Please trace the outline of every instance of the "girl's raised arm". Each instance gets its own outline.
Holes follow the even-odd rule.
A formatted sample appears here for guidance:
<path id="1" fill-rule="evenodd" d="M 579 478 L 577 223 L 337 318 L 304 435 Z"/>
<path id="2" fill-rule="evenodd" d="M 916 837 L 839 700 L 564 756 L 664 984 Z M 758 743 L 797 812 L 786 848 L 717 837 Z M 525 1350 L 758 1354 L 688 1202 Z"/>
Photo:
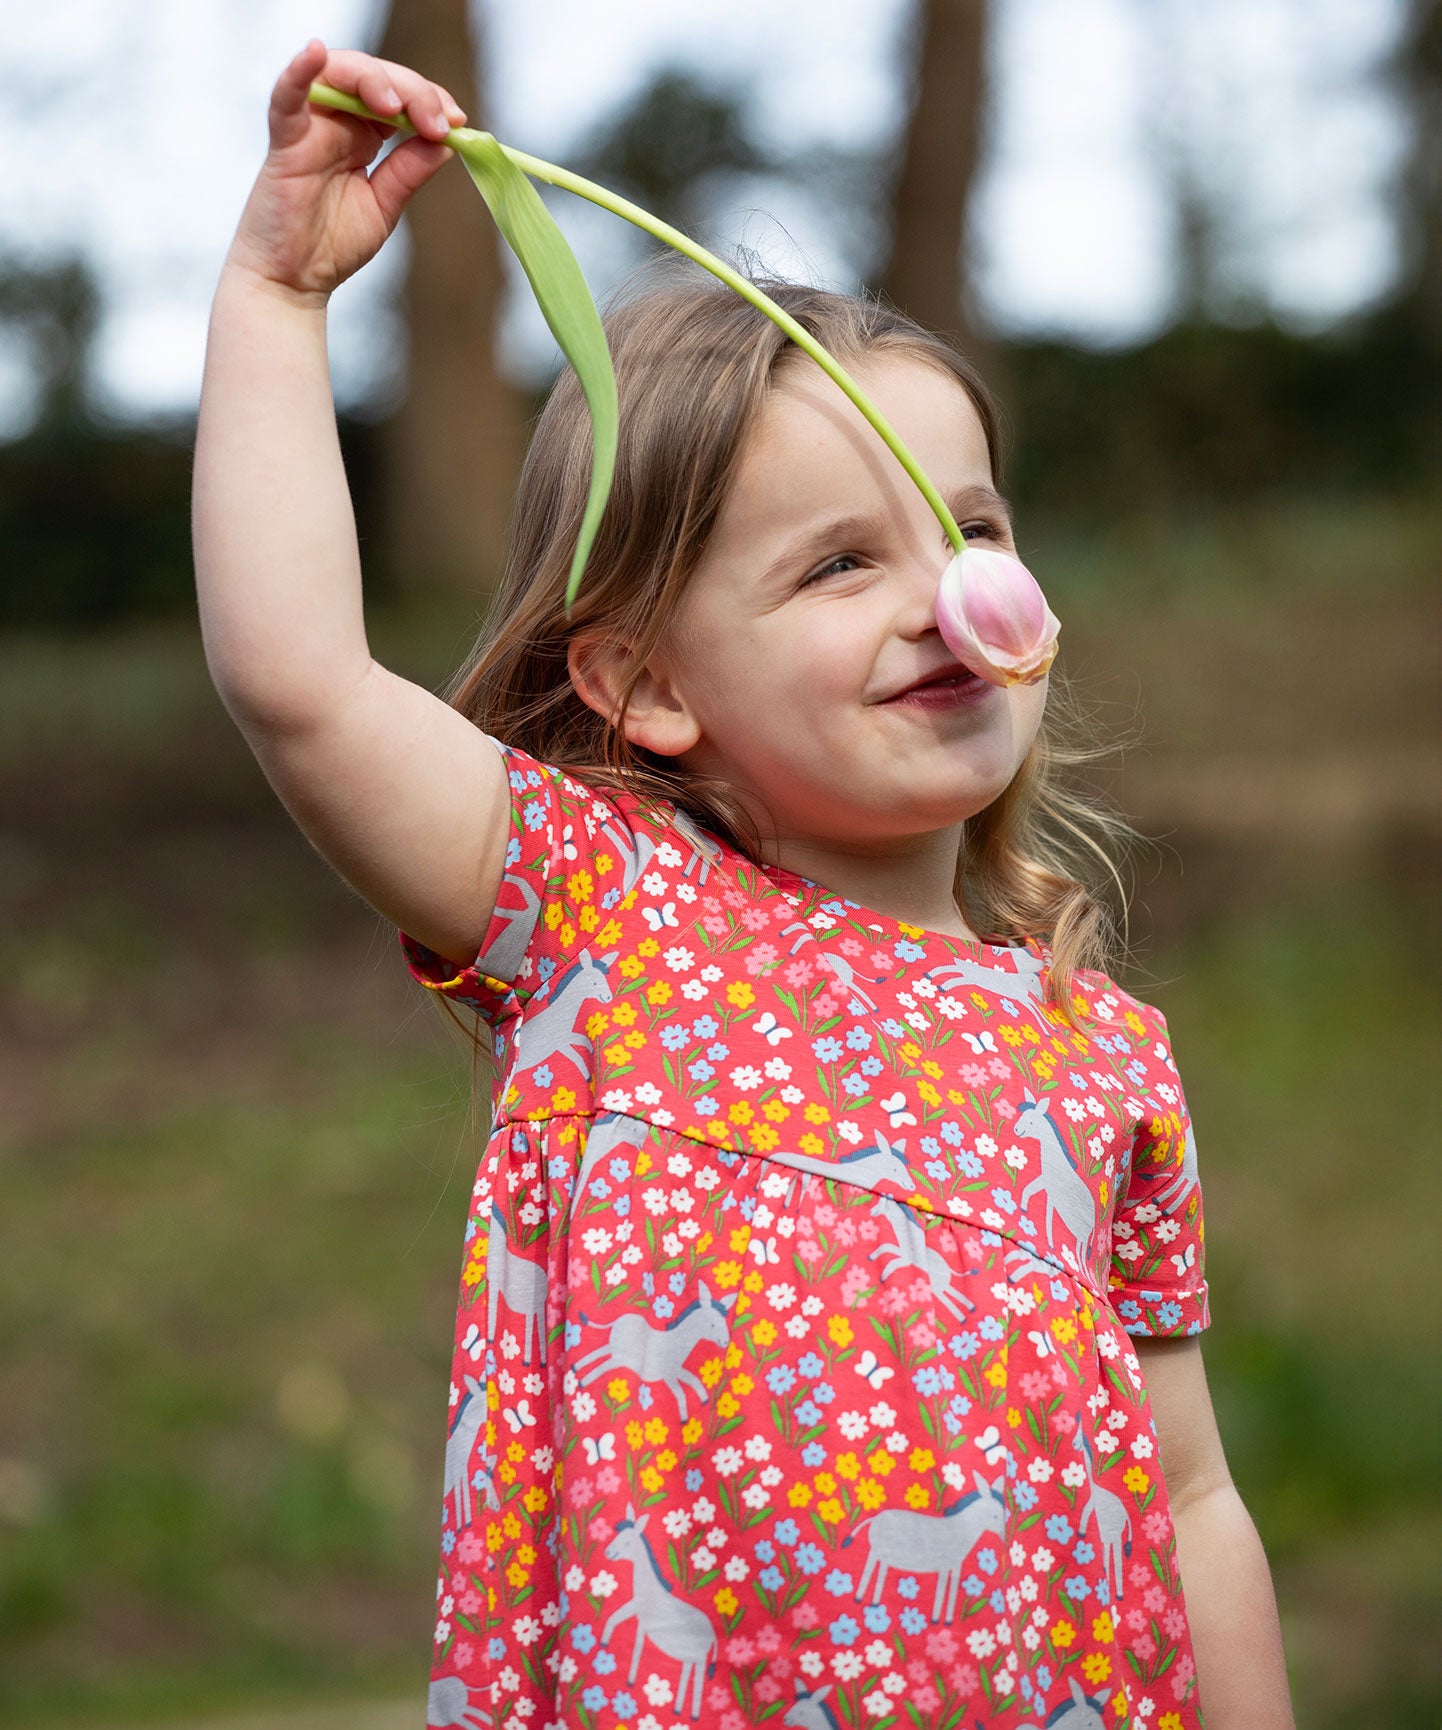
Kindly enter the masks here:
<path id="1" fill-rule="evenodd" d="M 270 149 L 225 263 L 213 305 L 195 449 L 193 527 L 198 596 L 207 663 L 218 690 L 283 803 L 315 846 L 375 909 L 447 958 L 469 963 L 485 932 L 502 876 L 509 793 L 500 754 L 472 724 L 431 693 L 387 671 L 371 658 L 365 630 L 357 534 L 337 437 L 326 350 L 325 317 L 328 294 L 379 250 L 411 196 L 450 155 L 437 140 L 466 117 L 446 92 L 406 69 L 358 53 L 331 53 L 314 41 L 291 62 L 275 87 L 270 113 Z M 367 176 L 385 135 L 376 125 L 308 104 L 305 93 L 316 78 L 359 95 L 375 113 L 408 115 L 418 131 Z"/>

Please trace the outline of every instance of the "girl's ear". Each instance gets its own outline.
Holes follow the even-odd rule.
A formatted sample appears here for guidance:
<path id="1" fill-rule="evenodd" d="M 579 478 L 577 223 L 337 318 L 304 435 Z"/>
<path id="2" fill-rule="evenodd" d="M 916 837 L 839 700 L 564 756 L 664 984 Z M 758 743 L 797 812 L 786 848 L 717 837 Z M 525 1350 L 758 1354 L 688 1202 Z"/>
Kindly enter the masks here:
<path id="1" fill-rule="evenodd" d="M 630 743 L 663 756 L 678 756 L 695 747 L 701 732 L 659 653 L 643 668 L 631 694 L 624 716 L 618 721 L 618 710 L 632 660 L 627 646 L 612 639 L 578 636 L 568 644 L 568 668 L 572 685 L 584 702 L 612 725 L 620 725 Z"/>

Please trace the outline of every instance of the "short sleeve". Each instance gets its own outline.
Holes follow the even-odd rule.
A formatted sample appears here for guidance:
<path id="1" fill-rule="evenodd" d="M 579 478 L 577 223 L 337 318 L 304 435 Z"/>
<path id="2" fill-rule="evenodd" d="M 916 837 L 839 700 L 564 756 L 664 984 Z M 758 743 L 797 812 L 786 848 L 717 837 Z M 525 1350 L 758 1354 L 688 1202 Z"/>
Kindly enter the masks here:
<path id="1" fill-rule="evenodd" d="M 1164 1016 L 1152 1006 L 1139 1004 L 1140 1013 L 1126 1017 L 1137 1037 L 1134 1062 L 1128 1069 L 1143 1108 L 1124 1171 L 1118 1174 L 1118 1202 L 1113 1219 L 1110 1287 L 1113 1304 L 1126 1332 L 1143 1337 L 1178 1337 L 1196 1333 L 1209 1325 L 1208 1287 L 1205 1279 L 1203 1210 L 1194 1133 Z"/>
<path id="2" fill-rule="evenodd" d="M 619 939 L 621 927 L 607 916 L 624 898 L 624 858 L 632 826 L 615 801 L 560 768 L 539 761 L 520 749 L 490 738 L 505 759 L 510 788 L 509 831 L 502 882 L 483 944 L 472 964 L 458 971 L 450 962 L 402 931 L 400 941 L 409 972 L 424 986 L 470 1008 L 493 1025 L 521 1011 L 528 1000 L 589 945 L 598 953 Z"/>

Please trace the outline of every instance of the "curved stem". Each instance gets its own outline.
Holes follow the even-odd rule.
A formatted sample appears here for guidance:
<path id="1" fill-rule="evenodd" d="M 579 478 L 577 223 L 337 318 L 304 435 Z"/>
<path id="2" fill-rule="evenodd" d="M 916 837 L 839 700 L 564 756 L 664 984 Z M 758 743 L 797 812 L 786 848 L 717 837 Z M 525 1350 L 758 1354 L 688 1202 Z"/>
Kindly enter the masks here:
<path id="1" fill-rule="evenodd" d="M 952 513 L 902 440 L 846 370 L 799 323 L 748 280 L 688 236 L 611 191 L 565 169 L 503 144 L 499 145 L 509 159 L 524 172 L 593 202 L 639 227 L 697 263 L 763 312 L 841 388 L 888 446 L 927 501 L 957 552 L 964 551 L 965 542 Z M 311 85 L 312 101 L 402 130 L 415 130 L 404 116 L 388 117 L 377 115 L 357 99 L 319 84 Z M 493 137 L 469 128 L 455 128 L 443 142 L 463 155 L 469 143 Z"/>

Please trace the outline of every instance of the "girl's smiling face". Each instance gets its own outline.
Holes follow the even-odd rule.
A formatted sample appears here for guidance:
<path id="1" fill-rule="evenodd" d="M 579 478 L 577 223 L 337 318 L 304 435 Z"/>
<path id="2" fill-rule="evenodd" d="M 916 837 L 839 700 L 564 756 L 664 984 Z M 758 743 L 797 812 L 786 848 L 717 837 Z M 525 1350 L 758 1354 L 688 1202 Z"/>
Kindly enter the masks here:
<path id="1" fill-rule="evenodd" d="M 815 876 L 808 862 L 831 851 L 882 858 L 914 851 L 918 838 L 955 828 L 995 800 L 1012 780 L 1035 738 L 1045 706 L 1048 682 L 1004 688 L 986 684 L 966 703 L 893 701 L 899 692 L 955 663 L 935 624 L 935 596 L 952 548 L 926 501 L 854 405 L 808 360 L 786 363 L 743 449 L 734 484 L 690 584 L 666 648 L 638 689 L 629 736 L 696 771 L 726 779 L 778 839 L 778 859 Z M 947 501 L 969 542 L 1014 552 L 1008 509 L 995 491 L 983 426 L 965 389 L 950 375 L 908 354 L 871 354 L 853 371 Z"/>

